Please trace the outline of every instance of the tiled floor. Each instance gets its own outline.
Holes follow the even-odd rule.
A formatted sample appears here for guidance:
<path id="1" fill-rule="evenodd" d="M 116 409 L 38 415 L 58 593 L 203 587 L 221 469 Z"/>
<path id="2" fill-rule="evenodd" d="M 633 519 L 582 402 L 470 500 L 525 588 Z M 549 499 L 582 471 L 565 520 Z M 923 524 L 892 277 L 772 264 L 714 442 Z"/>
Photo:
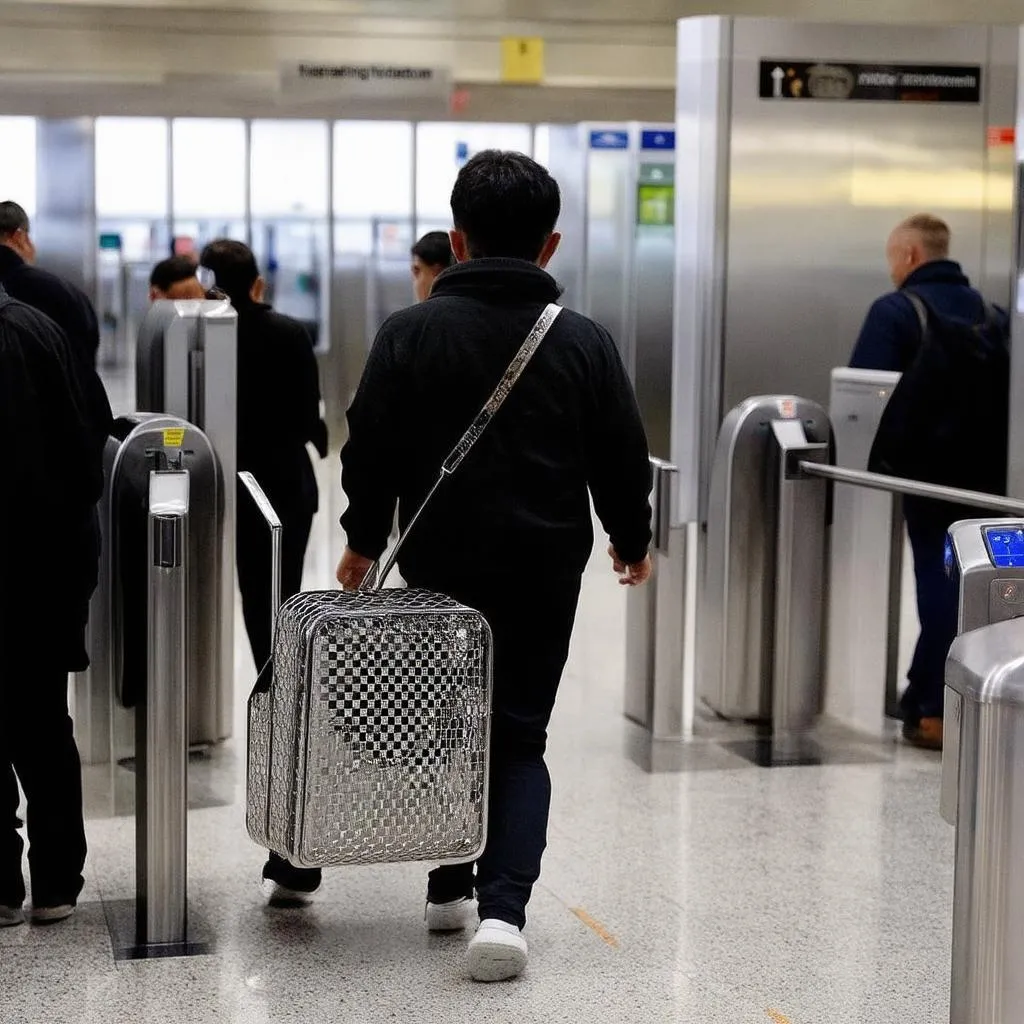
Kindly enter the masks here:
<path id="1" fill-rule="evenodd" d="M 953 835 L 938 816 L 939 759 L 890 745 L 846 744 L 847 762 L 812 768 L 757 769 L 722 748 L 712 735 L 696 744 L 691 770 L 671 775 L 645 775 L 624 756 L 626 728 L 620 715 L 624 636 L 623 593 L 599 559 L 587 579 L 571 661 L 552 729 L 550 760 L 556 788 L 545 873 L 531 909 L 529 971 L 519 982 L 490 987 L 475 986 L 463 976 L 463 938 L 430 938 L 421 926 L 424 872 L 418 866 L 330 871 L 316 904 L 304 912 L 267 910 L 256 881 L 263 856 L 243 830 L 242 701 L 235 739 L 191 768 L 194 804 L 189 823 L 191 908 L 215 942 L 211 955 L 162 961 L 114 962 L 102 902 L 129 897 L 133 890 L 133 820 L 122 813 L 130 800 L 130 777 L 121 773 L 113 802 L 109 769 L 89 769 L 89 878 L 79 915 L 62 926 L 0 930 L 0 1023 L 5 1024 L 152 1024 L 226 1022 L 511 1022 L 584 1021 L 663 1024 L 937 1024 L 947 1019 Z M 309 562 L 310 583 L 325 583 L 339 543 L 331 525 L 339 497 L 327 493 Z M 239 691 L 245 691 L 252 669 L 240 644 Z"/>

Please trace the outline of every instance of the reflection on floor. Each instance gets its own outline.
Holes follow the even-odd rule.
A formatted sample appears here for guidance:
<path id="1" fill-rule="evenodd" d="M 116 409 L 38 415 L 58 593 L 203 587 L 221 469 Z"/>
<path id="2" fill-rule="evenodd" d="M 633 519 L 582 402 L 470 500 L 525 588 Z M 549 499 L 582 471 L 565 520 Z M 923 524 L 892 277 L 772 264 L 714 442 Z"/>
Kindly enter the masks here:
<path id="1" fill-rule="evenodd" d="M 834 735 L 830 747 L 847 755 L 820 767 L 758 769 L 728 748 L 729 730 L 706 721 L 679 774 L 646 775 L 624 755 L 631 735 L 620 714 L 624 664 L 624 597 L 601 558 L 588 575 L 573 651 L 551 732 L 550 760 L 556 790 L 545 873 L 531 908 L 531 963 L 526 977 L 512 984 L 481 988 L 465 980 L 462 937 L 429 937 L 422 927 L 424 869 L 413 866 L 330 871 L 315 905 L 305 911 L 269 911 L 257 883 L 263 853 L 250 843 L 244 829 L 244 697 L 254 673 L 243 638 L 238 645 L 238 710 L 234 739 L 190 764 L 190 909 L 214 939 L 211 954 L 184 959 L 115 963 L 102 904 L 133 896 L 132 771 L 92 767 L 86 773 L 90 861 L 80 914 L 57 927 L 0 929 L 0 1020 L 5 1024 L 120 1024 L 314 1022 L 454 1022 L 490 1020 L 528 1024 L 576 1020 L 662 1024 L 934 1024 L 947 1018 L 953 835 L 938 816 L 939 760 L 905 748 Z M 340 505 L 333 461 L 321 466 L 324 496 L 307 568 L 309 585 L 327 586 L 340 541 L 334 524 Z"/>

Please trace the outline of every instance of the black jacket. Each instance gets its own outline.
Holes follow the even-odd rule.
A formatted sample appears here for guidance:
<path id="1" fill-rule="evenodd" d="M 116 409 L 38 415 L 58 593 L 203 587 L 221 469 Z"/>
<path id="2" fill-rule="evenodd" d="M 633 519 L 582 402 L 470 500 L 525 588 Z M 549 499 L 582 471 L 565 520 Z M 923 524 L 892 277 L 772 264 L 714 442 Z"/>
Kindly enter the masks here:
<path id="1" fill-rule="evenodd" d="M 237 414 L 237 468 L 252 472 L 282 517 L 313 515 L 319 502 L 316 480 L 305 445 L 310 442 L 326 455 L 326 431 L 319 413 L 320 393 L 318 367 L 310 339 L 301 322 L 273 311 L 269 305 L 248 302 L 237 304 L 238 319 Z"/>
<path id="2" fill-rule="evenodd" d="M 99 344 L 99 326 L 93 307 L 84 293 L 69 282 L 43 269 L 28 264 L 11 247 L 0 244 L 0 284 L 10 297 L 34 308 L 47 316 L 63 331 L 79 372 L 79 380 L 88 420 L 97 436 L 106 439 L 112 424 L 112 417 L 106 392 L 96 372 L 96 363 Z"/>
<path id="3" fill-rule="evenodd" d="M 401 565 L 405 577 L 423 585 L 441 586 L 444 581 L 490 575 L 536 574 L 538 580 L 580 574 L 594 545 L 588 487 L 599 517 L 621 557 L 630 562 L 642 561 L 651 540 L 649 498 L 651 484 L 647 443 L 634 395 L 611 337 L 603 328 L 573 311 L 564 310 L 483 437 L 460 467 L 442 486 L 404 549 Z M 437 476 L 442 462 L 490 395 L 545 305 L 559 297 L 556 281 L 534 265 L 516 260 L 488 259 L 457 265 L 437 278 L 430 299 L 390 317 L 379 332 L 348 418 L 351 436 L 342 453 L 342 483 L 351 504 L 341 519 L 352 550 L 376 559 L 386 547 L 397 501 L 403 529 Z"/>
<path id="4" fill-rule="evenodd" d="M 89 429 L 78 375 L 66 336 L 51 320 L 26 305 L 8 299 L 0 287 L 0 435 L 8 439 L 4 459 L 2 500 L 0 504 L 0 678 L 11 657 L 38 656 L 41 650 L 69 671 L 87 667 L 84 638 L 89 599 L 97 581 L 99 541 L 94 508 L 103 488 L 102 447 Z"/>
<path id="5" fill-rule="evenodd" d="M 46 314 L 65 332 L 77 358 L 95 369 L 100 337 L 97 317 L 90 301 L 82 291 L 69 282 L 41 268 L 28 264 L 10 246 L 0 245 L 0 282 L 11 297 L 35 308 Z"/>
<path id="6" fill-rule="evenodd" d="M 948 260 L 938 260 L 924 264 L 910 275 L 899 290 L 889 293 L 875 301 L 868 313 L 850 361 L 853 368 L 904 372 L 916 356 L 922 340 L 921 324 L 917 313 L 904 292 L 910 290 L 919 295 L 930 309 L 943 317 L 975 324 L 984 320 L 985 300 L 971 285 L 959 264 Z"/>

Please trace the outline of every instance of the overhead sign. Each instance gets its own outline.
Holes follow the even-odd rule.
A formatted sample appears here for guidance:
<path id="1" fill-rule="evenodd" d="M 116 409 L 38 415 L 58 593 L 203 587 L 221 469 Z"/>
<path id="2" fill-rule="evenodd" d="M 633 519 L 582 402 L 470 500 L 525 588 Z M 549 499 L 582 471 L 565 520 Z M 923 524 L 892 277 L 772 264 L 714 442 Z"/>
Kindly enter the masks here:
<path id="1" fill-rule="evenodd" d="M 608 149 L 617 150 L 629 148 L 629 135 L 627 131 L 613 130 L 596 130 L 590 132 L 590 149 Z"/>
<path id="2" fill-rule="evenodd" d="M 675 130 L 643 130 L 641 134 L 641 149 L 647 151 L 675 151 Z"/>
<path id="3" fill-rule="evenodd" d="M 761 99 L 906 102 L 977 104 L 981 103 L 982 71 L 981 66 L 856 64 L 837 61 L 798 61 L 778 59 L 762 59 L 760 63 L 759 95 Z"/>
<path id="4" fill-rule="evenodd" d="M 544 78 L 544 66 L 545 46 L 543 37 L 507 37 L 502 40 L 502 82 L 510 84 L 541 84 Z"/>
<path id="5" fill-rule="evenodd" d="M 451 75 L 448 69 L 424 66 L 377 64 L 300 62 L 283 65 L 281 73 L 281 85 L 284 92 L 327 96 L 332 95 L 393 96 L 439 93 L 448 94 L 451 84 Z"/>

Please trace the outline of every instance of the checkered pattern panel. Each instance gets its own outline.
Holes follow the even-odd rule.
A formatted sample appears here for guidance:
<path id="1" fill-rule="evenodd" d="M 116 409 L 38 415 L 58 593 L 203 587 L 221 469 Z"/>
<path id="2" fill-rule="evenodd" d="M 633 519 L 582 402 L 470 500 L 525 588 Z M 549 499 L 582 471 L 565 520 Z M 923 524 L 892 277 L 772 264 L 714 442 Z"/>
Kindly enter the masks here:
<path id="1" fill-rule="evenodd" d="M 322 865 L 472 858 L 483 842 L 485 830 L 487 760 L 490 708 L 490 634 L 481 616 L 449 599 L 421 591 L 397 590 L 360 594 L 301 595 L 283 608 L 278 627 L 269 763 L 262 766 L 250 749 L 250 804 L 264 798 L 258 775 L 268 776 L 268 844 L 298 864 Z M 249 806 L 250 819 L 259 819 L 259 809 Z M 301 643 L 289 644 L 288 635 L 300 635 Z"/>

